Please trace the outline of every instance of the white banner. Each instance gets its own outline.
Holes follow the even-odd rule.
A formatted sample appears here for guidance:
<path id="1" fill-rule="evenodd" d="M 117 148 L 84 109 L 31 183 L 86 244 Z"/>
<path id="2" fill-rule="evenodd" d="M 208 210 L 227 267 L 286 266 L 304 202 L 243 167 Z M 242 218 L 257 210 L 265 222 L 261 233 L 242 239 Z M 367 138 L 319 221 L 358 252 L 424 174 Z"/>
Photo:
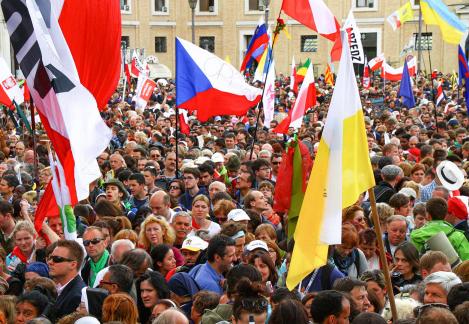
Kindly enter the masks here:
<path id="1" fill-rule="evenodd" d="M 343 27 L 347 31 L 350 48 L 352 63 L 359 64 L 365 64 L 365 57 L 363 48 L 361 40 L 361 35 L 356 23 L 355 19 L 351 10 L 350 11 L 346 20 Z"/>

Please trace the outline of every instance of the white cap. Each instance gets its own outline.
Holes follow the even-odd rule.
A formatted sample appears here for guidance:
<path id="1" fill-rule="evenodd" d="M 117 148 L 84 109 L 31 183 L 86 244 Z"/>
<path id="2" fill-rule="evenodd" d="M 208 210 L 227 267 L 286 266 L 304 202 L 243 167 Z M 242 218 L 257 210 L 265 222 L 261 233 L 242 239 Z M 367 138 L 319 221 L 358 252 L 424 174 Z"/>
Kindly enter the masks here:
<path id="1" fill-rule="evenodd" d="M 249 222 L 250 218 L 246 212 L 244 210 L 240 209 L 233 209 L 228 213 L 227 218 L 228 221 L 235 221 L 235 222 L 247 220 L 248 220 Z"/>
<path id="2" fill-rule="evenodd" d="M 86 317 L 83 317 L 74 322 L 76 324 L 100 324 L 100 322 L 94 317 L 88 316 L 84 316 Z"/>
<path id="3" fill-rule="evenodd" d="M 201 250 L 205 250 L 208 246 L 208 242 L 205 241 L 201 238 L 197 236 L 190 236 L 184 240 L 181 249 L 182 251 L 183 249 L 196 252 Z"/>
<path id="4" fill-rule="evenodd" d="M 247 251 L 251 252 L 255 250 L 256 249 L 262 249 L 268 252 L 269 251 L 268 248 L 267 244 L 264 241 L 260 240 L 253 240 L 255 241 L 251 241 L 245 248 Z"/>
<path id="5" fill-rule="evenodd" d="M 405 195 L 410 198 L 416 199 L 417 197 L 416 191 L 413 188 L 405 187 L 398 192 Z"/>
<path id="6" fill-rule="evenodd" d="M 201 165 L 207 161 L 208 161 L 211 159 L 205 156 L 201 156 L 195 159 L 197 160 L 194 161 L 196 165 Z"/>
<path id="7" fill-rule="evenodd" d="M 217 152 L 213 154 L 211 158 L 212 162 L 217 163 L 224 162 L 224 158 L 222 154 L 218 152 Z"/>

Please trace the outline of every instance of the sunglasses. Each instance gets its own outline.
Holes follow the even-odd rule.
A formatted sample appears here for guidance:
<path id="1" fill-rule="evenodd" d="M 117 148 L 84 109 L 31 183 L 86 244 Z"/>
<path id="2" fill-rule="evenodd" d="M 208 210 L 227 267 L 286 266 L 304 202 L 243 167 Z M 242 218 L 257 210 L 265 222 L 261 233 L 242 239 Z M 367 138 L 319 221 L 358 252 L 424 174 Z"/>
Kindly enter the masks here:
<path id="1" fill-rule="evenodd" d="M 71 262 L 76 261 L 68 258 L 66 258 L 59 256 L 52 255 L 48 257 L 48 261 L 51 261 L 55 263 Z"/>
<path id="2" fill-rule="evenodd" d="M 180 187 L 176 186 L 170 186 L 169 189 L 171 190 L 172 189 L 176 190 L 180 190 Z"/>
<path id="3" fill-rule="evenodd" d="M 90 245 L 91 244 L 96 245 L 105 239 L 101 238 L 94 238 L 96 239 L 89 240 L 85 240 L 83 241 L 83 245 L 86 247 Z"/>
<path id="4" fill-rule="evenodd" d="M 273 165 L 277 165 L 281 164 L 280 160 L 279 162 L 272 162 Z"/>
<path id="5" fill-rule="evenodd" d="M 449 306 L 445 304 L 441 303 L 429 303 L 431 304 L 427 304 L 419 306 L 414 309 L 414 314 L 417 317 L 421 316 L 422 313 L 426 310 L 430 308 L 436 307 L 437 308 L 442 308 L 449 309 Z"/>

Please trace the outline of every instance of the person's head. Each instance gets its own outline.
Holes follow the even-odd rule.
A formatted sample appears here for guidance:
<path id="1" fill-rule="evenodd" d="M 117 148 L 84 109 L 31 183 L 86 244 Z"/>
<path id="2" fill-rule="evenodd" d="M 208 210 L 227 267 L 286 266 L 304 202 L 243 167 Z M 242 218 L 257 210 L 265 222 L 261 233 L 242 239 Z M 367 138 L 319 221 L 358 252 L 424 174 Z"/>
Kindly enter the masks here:
<path id="1" fill-rule="evenodd" d="M 149 201 L 149 206 L 151 209 L 153 214 L 157 216 L 162 216 L 169 220 L 170 214 L 170 210 L 171 198 L 169 194 L 162 190 L 160 190 L 152 194 L 152 195 Z"/>
<path id="2" fill-rule="evenodd" d="M 345 278 L 338 279 L 334 282 L 333 289 L 343 292 L 349 293 L 356 305 L 357 309 L 361 312 L 367 312 L 370 305 L 368 298 L 368 294 L 366 288 L 366 283 L 360 280 L 353 279 L 349 277 L 343 277 Z"/>
<path id="3" fill-rule="evenodd" d="M 231 200 L 225 199 L 221 199 L 216 202 L 213 207 L 213 213 L 219 224 L 222 225 L 226 222 L 228 218 L 228 214 L 231 210 L 236 209 L 236 206 L 234 202 L 230 199 Z"/>
<path id="4" fill-rule="evenodd" d="M 132 270 L 127 266 L 120 264 L 115 264 L 110 266 L 100 282 L 99 287 L 107 290 L 110 294 L 121 293 L 128 293 L 132 290 L 134 275 Z"/>
<path id="5" fill-rule="evenodd" d="M 6 201 L 2 200 L 1 202 L 0 200 L 0 228 L 14 224 L 13 213 L 14 215 L 14 209 L 12 204 Z"/>
<path id="6" fill-rule="evenodd" d="M 469 301 L 466 301 L 461 304 L 457 306 L 453 312 L 453 313 L 460 324 L 465 324 L 469 323 Z"/>
<path id="7" fill-rule="evenodd" d="M 231 221 L 224 223 L 222 227 L 221 233 L 232 238 L 235 242 L 235 249 L 236 261 L 241 261 L 242 256 L 244 249 L 246 241 L 246 232 L 245 225 L 239 222 Z"/>
<path id="8" fill-rule="evenodd" d="M 34 243 L 36 232 L 34 228 L 32 223 L 27 221 L 20 221 L 17 222 L 13 231 L 12 236 L 15 242 L 15 244 L 20 250 L 24 254 L 28 256 L 32 253 L 34 247 Z"/>
<path id="9" fill-rule="evenodd" d="M 24 324 L 33 319 L 37 317 L 41 316 L 46 309 L 49 303 L 48 298 L 44 295 L 37 291 L 33 290 L 33 291 L 22 294 L 18 299 L 16 303 L 16 323 L 20 324 Z"/>
<path id="10" fill-rule="evenodd" d="M 213 309 L 218 306 L 221 297 L 217 293 L 210 291 L 203 290 L 196 293 L 193 297 L 193 301 L 191 311 L 191 320 L 195 322 L 195 323 L 199 323 L 205 309 Z"/>
<path id="11" fill-rule="evenodd" d="M 25 280 L 29 280 L 35 278 L 42 277 L 44 277 L 49 278 L 49 273 L 48 275 L 49 270 L 47 264 L 46 264 L 42 262 L 31 262 L 26 266 L 25 273 Z"/>
<path id="12" fill-rule="evenodd" d="M 109 159 L 111 169 L 115 171 L 125 166 L 125 161 L 121 154 L 112 154 Z"/>
<path id="13" fill-rule="evenodd" d="M 128 183 L 128 187 L 130 192 L 132 196 L 139 198 L 137 199 L 142 199 L 142 198 L 145 194 L 145 178 L 143 174 L 139 173 L 133 173 L 129 178 Z"/>
<path id="14" fill-rule="evenodd" d="M 265 293 L 261 284 L 247 280 L 249 279 L 241 279 L 237 286 L 237 295 L 233 304 L 233 308 L 232 323 L 237 324 L 243 324 L 251 322 L 258 324 L 265 323 L 267 318 L 268 300 L 262 295 Z"/>
<path id="15" fill-rule="evenodd" d="M 190 214 L 186 212 L 182 211 L 180 211 L 175 214 L 172 219 L 171 225 L 174 230 L 175 234 L 176 241 L 181 242 L 185 239 L 190 232 L 192 228 L 192 218 Z"/>
<path id="16" fill-rule="evenodd" d="M 400 244 L 405 241 L 406 237 L 407 229 L 407 222 L 405 217 L 401 215 L 393 215 L 387 219 L 386 227 L 388 239 L 390 244 L 396 246 Z"/>
<path id="17" fill-rule="evenodd" d="M 178 307 L 177 305 L 173 300 L 169 299 L 159 299 L 153 308 L 151 316 L 151 320 L 155 321 L 162 313 L 168 309 L 172 309 L 170 308 L 177 309 Z"/>
<path id="18" fill-rule="evenodd" d="M 69 240 L 60 240 L 56 242 L 56 246 L 47 258 L 47 263 L 49 267 L 49 276 L 57 283 L 63 284 L 74 278 L 79 272 L 84 259 L 84 253 L 82 248 L 78 242 Z"/>
<path id="19" fill-rule="evenodd" d="M 396 271 L 400 272 L 404 277 L 413 273 L 417 273 L 419 269 L 419 255 L 418 251 L 412 243 L 408 242 L 404 242 L 397 246 L 394 253 L 395 267 Z"/>
<path id="20" fill-rule="evenodd" d="M 169 187 L 169 195 L 173 198 L 179 198 L 185 191 L 184 181 L 180 179 L 174 179 L 170 182 Z"/>
<path id="21" fill-rule="evenodd" d="M 156 246 L 158 244 L 164 243 L 172 245 L 175 239 L 174 229 L 169 225 L 165 218 L 161 216 L 150 215 L 142 222 L 139 237 L 139 242 L 143 245 L 145 249 L 150 250 L 152 246 Z"/>
<path id="22" fill-rule="evenodd" d="M 416 229 L 420 228 L 424 225 L 425 225 L 427 221 L 426 214 L 426 210 L 425 203 L 417 203 L 412 210 L 414 223 L 414 229 Z"/>
<path id="23" fill-rule="evenodd" d="M 214 169 L 211 165 L 207 163 L 204 163 L 198 167 L 200 174 L 199 184 L 203 186 L 208 187 L 211 183 L 213 181 Z"/>
<path id="24" fill-rule="evenodd" d="M 102 322 L 119 321 L 126 324 L 132 324 L 137 323 L 138 315 L 138 311 L 134 301 L 130 295 L 123 293 L 115 293 L 117 294 L 112 294 L 105 298 L 103 303 L 102 310 Z"/>
<path id="25" fill-rule="evenodd" d="M 5 197 L 9 196 L 8 197 L 12 195 L 16 187 L 20 185 L 18 178 L 14 175 L 10 174 L 4 174 L 0 180 L 0 194 L 4 196 Z"/>
<path id="26" fill-rule="evenodd" d="M 121 181 L 114 179 L 110 180 L 104 184 L 104 187 L 106 195 L 106 200 L 114 204 L 118 204 L 123 200 L 125 200 L 128 194 L 123 183 Z"/>
<path id="27" fill-rule="evenodd" d="M 411 179 L 417 183 L 419 183 L 419 184 L 424 180 L 425 174 L 425 166 L 422 164 L 418 163 L 414 165 L 411 170 Z"/>
<path id="28" fill-rule="evenodd" d="M 255 180 L 255 178 L 252 172 L 241 172 L 239 176 L 238 175 L 238 180 L 236 184 L 237 188 L 238 189 L 242 191 L 247 191 L 251 189 L 253 184 Z"/>
<path id="29" fill-rule="evenodd" d="M 120 262 L 124 253 L 131 250 L 135 248 L 135 243 L 128 239 L 117 239 L 112 243 L 111 248 L 111 260 L 113 264 L 120 263 Z"/>
<path id="30" fill-rule="evenodd" d="M 314 322 L 319 324 L 328 323 L 347 324 L 349 323 L 350 309 L 350 304 L 347 298 L 341 292 L 333 290 L 326 290 L 318 293 L 316 297 L 313 300 L 311 306 L 311 315 Z"/>
<path id="31" fill-rule="evenodd" d="M 359 235 L 359 246 L 360 250 L 364 253 L 366 258 L 369 259 L 376 255 L 377 243 L 377 237 L 375 231 L 372 229 L 368 228 L 362 230 L 358 233 Z"/>
<path id="32" fill-rule="evenodd" d="M 342 242 L 340 245 L 336 245 L 335 248 L 337 254 L 342 257 L 345 257 L 351 254 L 356 247 L 358 246 L 359 242 L 359 237 L 355 226 L 349 223 L 343 223 L 342 226 Z"/>
<path id="33" fill-rule="evenodd" d="M 227 189 L 225 184 L 223 182 L 217 181 L 213 181 L 209 186 L 208 188 L 209 194 L 210 199 L 212 200 L 215 194 L 219 192 L 226 192 Z"/>
<path id="34" fill-rule="evenodd" d="M 249 256 L 249 263 L 256 267 L 262 276 L 262 282 L 265 283 L 269 281 L 274 284 L 277 282 L 278 278 L 277 269 L 276 271 L 275 265 L 271 258 L 269 252 L 260 251 L 256 251 Z"/>
<path id="35" fill-rule="evenodd" d="M 373 290 L 376 295 L 380 301 L 384 304 L 386 300 L 386 288 L 384 275 L 382 271 L 376 269 L 374 270 L 367 270 L 360 276 L 360 280 L 366 282 L 367 286 L 367 290 Z"/>
<path id="36" fill-rule="evenodd" d="M 430 198 L 426 203 L 426 208 L 427 218 L 430 220 L 444 220 L 445 216 L 447 215 L 448 207 L 446 200 L 442 198 Z"/>
<path id="37" fill-rule="evenodd" d="M 454 311 L 456 308 L 458 306 L 469 300 L 469 283 L 465 282 L 465 283 L 458 284 L 452 287 L 447 296 L 447 303 L 451 311 L 455 312 Z"/>
<path id="38" fill-rule="evenodd" d="M 152 248 L 151 253 L 150 253 L 153 260 L 153 266 L 155 271 L 159 271 L 161 273 L 165 276 L 168 272 L 176 268 L 176 260 L 174 256 L 174 253 L 170 245 L 165 244 L 158 244 Z"/>
<path id="39" fill-rule="evenodd" d="M 224 235 L 220 234 L 213 237 L 209 242 L 207 249 L 207 259 L 210 264 L 220 273 L 226 272 L 231 268 L 235 258 L 235 241 L 231 238 Z"/>
<path id="40" fill-rule="evenodd" d="M 416 308 L 417 316 L 415 324 L 437 324 L 441 323 L 450 324 L 458 324 L 458 321 L 454 315 L 448 310 L 446 306 L 438 303 L 434 304 L 429 304 L 420 306 Z"/>
<path id="41" fill-rule="evenodd" d="M 100 259 L 104 252 L 106 248 L 105 240 L 102 232 L 102 228 L 91 226 L 86 228 L 83 234 L 83 244 L 88 255 L 92 260 L 96 262 Z"/>
<path id="42" fill-rule="evenodd" d="M 147 271 L 138 279 L 136 283 L 137 293 L 137 299 L 138 303 L 146 308 L 151 310 L 159 299 L 170 299 L 170 291 L 165 279 L 159 272 L 155 271 Z"/>
<path id="43" fill-rule="evenodd" d="M 16 296 L 8 295 L 1 295 L 0 298 L 0 316 L 2 320 L 2 324 L 6 324 L 15 323 L 16 317 Z"/>
<path id="44" fill-rule="evenodd" d="M 295 323 L 301 324 L 305 324 L 309 323 L 308 314 L 303 305 L 300 301 L 292 299 L 285 299 L 278 304 L 273 311 L 269 319 L 269 324 Z"/>
<path id="45" fill-rule="evenodd" d="M 269 209 L 268 201 L 267 200 L 262 192 L 256 190 L 252 190 L 245 196 L 244 201 L 244 207 L 247 209 L 252 209 L 260 213 L 261 212 L 266 210 Z"/>
<path id="46" fill-rule="evenodd" d="M 241 279 L 246 278 L 252 282 L 256 282 L 261 283 L 262 281 L 262 277 L 259 271 L 252 265 L 242 263 L 238 265 L 231 268 L 226 275 L 226 293 L 228 298 L 232 299 L 237 295 L 238 287 L 237 286 Z"/>
<path id="47" fill-rule="evenodd" d="M 394 211 L 396 215 L 408 216 L 411 210 L 410 202 L 410 198 L 409 197 L 402 193 L 397 193 L 392 196 L 391 197 L 389 201 L 389 205 L 394 208 Z"/>
<path id="48" fill-rule="evenodd" d="M 198 195 L 193 199 L 192 206 L 192 216 L 196 221 L 201 220 L 207 218 L 209 214 L 210 204 L 209 199 L 204 195 Z"/>
<path id="49" fill-rule="evenodd" d="M 353 224 L 357 229 L 358 232 L 362 229 L 366 228 L 367 226 L 365 215 L 363 210 L 360 206 L 353 205 L 343 210 L 342 216 L 342 222 L 349 222 Z"/>
<path id="50" fill-rule="evenodd" d="M 403 171 L 401 168 L 395 165 L 385 165 L 381 170 L 381 176 L 383 180 L 391 184 L 396 183 L 404 176 Z"/>
<path id="51" fill-rule="evenodd" d="M 189 322 L 185 314 L 180 310 L 176 308 L 172 307 L 162 312 L 154 322 L 153 320 L 153 324 L 189 324 Z"/>
<path id="52" fill-rule="evenodd" d="M 198 188 L 198 184 L 200 177 L 200 173 L 199 169 L 187 167 L 188 168 L 184 168 L 183 172 L 183 176 L 185 188 L 187 190 L 195 189 Z"/>
<path id="53" fill-rule="evenodd" d="M 462 282 L 458 276 L 451 272 L 437 271 L 427 276 L 424 280 L 425 287 L 424 304 L 436 303 L 440 303 L 447 304 L 447 296 L 452 287 Z"/>
<path id="54" fill-rule="evenodd" d="M 422 278 L 426 279 L 425 278 L 432 273 L 439 271 L 444 271 L 451 272 L 451 266 L 448 259 L 446 255 L 440 251 L 427 251 L 420 259 L 420 271 Z"/>
<path id="55" fill-rule="evenodd" d="M 266 224 L 262 224 L 257 227 L 254 233 L 256 237 L 256 239 L 265 241 L 266 242 L 271 241 L 276 242 L 277 240 L 277 236 L 276 232 L 274 228 L 271 224 L 265 223 Z"/>
<path id="56" fill-rule="evenodd" d="M 121 264 L 125 265 L 132 269 L 135 277 L 136 278 L 140 277 L 147 269 L 153 267 L 151 255 L 143 249 L 137 248 L 124 253 L 121 262 Z"/>

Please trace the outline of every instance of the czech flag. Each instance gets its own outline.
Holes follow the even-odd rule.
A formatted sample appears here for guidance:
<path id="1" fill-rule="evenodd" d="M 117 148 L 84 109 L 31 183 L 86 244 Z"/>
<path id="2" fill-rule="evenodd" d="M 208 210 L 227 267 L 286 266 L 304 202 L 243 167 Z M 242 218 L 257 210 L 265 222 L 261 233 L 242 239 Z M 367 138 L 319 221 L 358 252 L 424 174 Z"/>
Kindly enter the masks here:
<path id="1" fill-rule="evenodd" d="M 247 51 L 241 66 L 240 71 L 244 71 L 250 68 L 254 60 L 259 61 L 264 53 L 269 41 L 269 38 L 267 32 L 266 24 L 265 23 L 258 25 L 250 42 L 248 46 Z"/>
<path id="2" fill-rule="evenodd" d="M 257 104 L 261 98 L 261 89 L 250 86 L 245 81 L 243 75 L 232 66 L 220 58 L 183 39 L 176 38 L 176 82 L 178 89 L 176 96 L 176 103 L 178 107 L 191 111 L 197 111 L 197 118 L 201 121 L 205 121 L 214 116 L 225 115 L 232 115 L 241 116 L 246 114 L 249 109 Z"/>

